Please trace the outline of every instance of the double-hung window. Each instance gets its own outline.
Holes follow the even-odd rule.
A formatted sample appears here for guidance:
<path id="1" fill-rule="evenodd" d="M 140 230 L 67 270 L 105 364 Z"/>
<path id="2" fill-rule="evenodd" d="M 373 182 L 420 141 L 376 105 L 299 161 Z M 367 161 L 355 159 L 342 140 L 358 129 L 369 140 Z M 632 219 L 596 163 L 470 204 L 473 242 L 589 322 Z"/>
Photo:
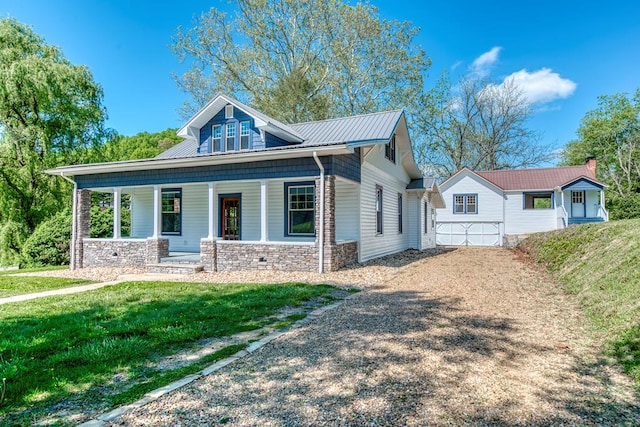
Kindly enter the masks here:
<path id="1" fill-rule="evenodd" d="M 214 152 L 218 152 L 222 151 L 221 141 L 222 133 L 222 126 L 220 125 L 213 125 L 212 130 L 212 151 Z"/>
<path id="2" fill-rule="evenodd" d="M 249 147 L 250 133 L 250 122 L 248 121 L 244 121 L 240 122 L 240 149 L 242 150 L 251 148 Z"/>
<path id="3" fill-rule="evenodd" d="M 235 149 L 236 131 L 236 124 L 234 123 L 227 123 L 226 126 L 226 151 L 234 151 Z"/>
<path id="4" fill-rule="evenodd" d="M 380 186 L 376 186 L 376 199 L 375 203 L 376 219 L 376 234 L 383 234 L 383 188 Z"/>
<path id="5" fill-rule="evenodd" d="M 385 157 L 391 161 L 395 163 L 396 157 L 396 138 L 395 134 L 394 134 L 389 142 L 390 143 L 385 144 Z"/>
<path id="6" fill-rule="evenodd" d="M 181 189 L 162 189 L 162 234 L 175 235 L 181 235 L 181 212 L 182 194 Z"/>
<path id="7" fill-rule="evenodd" d="M 288 231 L 289 235 L 313 236 L 315 233 L 315 185 L 295 185 L 287 185 Z"/>
<path id="8" fill-rule="evenodd" d="M 477 214 L 477 194 L 455 194 L 454 197 L 454 214 Z"/>

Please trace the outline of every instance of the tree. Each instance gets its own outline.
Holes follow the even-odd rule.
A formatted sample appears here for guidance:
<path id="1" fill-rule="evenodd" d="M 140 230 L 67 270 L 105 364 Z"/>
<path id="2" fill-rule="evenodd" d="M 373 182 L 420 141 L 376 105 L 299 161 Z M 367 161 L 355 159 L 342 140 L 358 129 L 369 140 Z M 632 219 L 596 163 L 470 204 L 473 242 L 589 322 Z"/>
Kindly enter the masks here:
<path id="1" fill-rule="evenodd" d="M 131 160 L 150 158 L 154 157 L 176 144 L 184 140 L 176 134 L 177 129 L 170 128 L 163 131 L 155 133 L 141 132 L 133 136 L 114 135 L 106 144 L 97 148 L 94 156 L 98 161 L 105 162 Z"/>
<path id="2" fill-rule="evenodd" d="M 43 170 L 61 165 L 81 162 L 89 147 L 101 143 L 107 132 L 103 126 L 106 114 L 102 104 L 102 88 L 93 81 L 90 71 L 86 67 L 73 65 L 65 58 L 57 47 L 47 45 L 43 39 L 26 26 L 13 19 L 0 19 L 0 126 L 2 130 L 2 139 L 0 143 L 0 220 L 23 222 L 31 233 L 41 221 L 70 202 L 68 187 L 63 180 L 43 174 Z"/>
<path id="3" fill-rule="evenodd" d="M 431 62 L 422 49 L 411 44 L 419 30 L 408 23 L 381 19 L 375 6 L 359 3 L 352 6 L 340 0 L 238 0 L 236 11 L 231 15 L 213 8 L 196 19 L 194 28 L 186 30 L 179 28 L 174 38 L 173 50 L 181 61 L 190 61 L 190 68 L 181 76 L 176 76 L 179 86 L 192 96 L 183 107 L 184 117 L 189 117 L 218 92 L 224 92 L 248 102 L 268 115 L 286 122 L 296 122 L 379 111 L 383 109 L 406 107 L 413 112 L 423 90 L 423 77 Z"/>
<path id="4" fill-rule="evenodd" d="M 457 85 L 453 86 L 447 74 L 443 74 L 434 87 L 425 94 L 424 101 L 423 114 L 420 121 L 416 123 L 419 132 L 425 136 L 425 142 L 417 147 L 417 161 L 433 174 L 441 178 L 447 178 L 464 166 L 477 170 L 509 169 L 534 166 L 550 159 L 550 148 L 539 144 L 540 135 L 526 126 L 531 113 L 530 106 L 522 91 L 513 80 L 507 80 L 499 85 L 488 81 L 483 81 L 472 75 L 462 77 Z"/>
<path id="5" fill-rule="evenodd" d="M 640 87 L 631 98 L 626 93 L 598 96 L 598 108 L 587 112 L 583 118 L 577 131 L 578 139 L 568 143 L 562 151 L 563 164 L 582 164 L 587 156 L 595 156 L 598 162 L 598 178 L 609 185 L 607 199 L 607 204 L 613 219 L 627 218 L 640 216 Z"/>

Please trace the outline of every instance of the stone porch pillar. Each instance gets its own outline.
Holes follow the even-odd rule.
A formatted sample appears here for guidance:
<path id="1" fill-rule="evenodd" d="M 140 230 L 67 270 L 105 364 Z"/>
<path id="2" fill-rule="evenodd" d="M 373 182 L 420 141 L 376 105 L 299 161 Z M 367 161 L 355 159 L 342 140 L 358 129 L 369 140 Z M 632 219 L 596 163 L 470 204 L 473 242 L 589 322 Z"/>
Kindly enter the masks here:
<path id="1" fill-rule="evenodd" d="M 91 205 L 91 191 L 86 189 L 75 190 L 74 193 L 76 210 L 73 214 L 74 216 L 73 221 L 75 221 L 75 234 L 72 238 L 73 242 L 73 262 L 69 269 L 73 270 L 83 268 L 83 239 L 90 237 L 90 233 L 91 217 L 90 213 Z"/>
<path id="2" fill-rule="evenodd" d="M 336 246 L 335 229 L 335 176 L 330 175 L 325 176 L 324 203 L 324 237 L 323 268 L 324 271 L 331 271 L 335 270 L 337 265 L 334 259 Z M 316 230 L 319 234 L 320 226 L 320 179 L 316 178 Z M 316 236 L 316 243 L 319 244 L 319 240 Z"/>

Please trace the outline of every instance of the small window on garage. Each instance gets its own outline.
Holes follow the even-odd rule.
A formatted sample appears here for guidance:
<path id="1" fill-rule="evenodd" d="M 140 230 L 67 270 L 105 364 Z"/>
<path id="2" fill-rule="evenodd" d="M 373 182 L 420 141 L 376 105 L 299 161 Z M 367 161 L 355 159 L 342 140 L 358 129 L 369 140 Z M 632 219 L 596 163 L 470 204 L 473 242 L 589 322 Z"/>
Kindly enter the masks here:
<path id="1" fill-rule="evenodd" d="M 524 193 L 524 210 L 533 209 L 553 209 L 553 192 L 543 192 L 541 193 Z"/>
<path id="2" fill-rule="evenodd" d="M 477 194 L 455 194 L 454 197 L 454 214 L 477 214 L 477 198 L 478 200 Z"/>

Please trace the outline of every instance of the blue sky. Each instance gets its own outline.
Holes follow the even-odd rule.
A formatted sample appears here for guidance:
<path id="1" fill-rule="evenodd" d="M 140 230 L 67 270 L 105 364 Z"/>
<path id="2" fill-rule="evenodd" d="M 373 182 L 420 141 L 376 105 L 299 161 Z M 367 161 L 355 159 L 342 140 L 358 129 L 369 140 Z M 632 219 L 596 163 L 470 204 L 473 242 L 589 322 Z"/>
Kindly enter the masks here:
<path id="1" fill-rule="evenodd" d="M 636 91 L 640 84 L 640 1 L 548 1 L 524 2 L 502 1 L 484 2 L 461 0 L 457 1 L 371 0 L 385 19 L 408 20 L 422 29 L 416 42 L 423 47 L 433 62 L 426 84 L 431 86 L 444 69 L 454 76 L 469 71 L 489 75 L 498 82 L 512 76 L 521 83 L 533 106 L 532 128 L 544 132 L 543 143 L 559 147 L 575 137 L 575 132 L 584 113 L 596 107 L 597 95 Z M 0 15 L 10 16 L 33 27 L 49 43 L 59 46 L 70 62 L 87 65 L 103 88 L 109 117 L 108 125 L 122 134 L 131 135 L 141 131 L 155 132 L 183 124 L 177 110 L 187 95 L 180 92 L 171 76 L 184 70 L 168 47 L 178 25 L 190 26 L 193 16 L 211 7 L 227 7 L 226 3 L 215 1 L 156 1 L 0 0 Z"/>

